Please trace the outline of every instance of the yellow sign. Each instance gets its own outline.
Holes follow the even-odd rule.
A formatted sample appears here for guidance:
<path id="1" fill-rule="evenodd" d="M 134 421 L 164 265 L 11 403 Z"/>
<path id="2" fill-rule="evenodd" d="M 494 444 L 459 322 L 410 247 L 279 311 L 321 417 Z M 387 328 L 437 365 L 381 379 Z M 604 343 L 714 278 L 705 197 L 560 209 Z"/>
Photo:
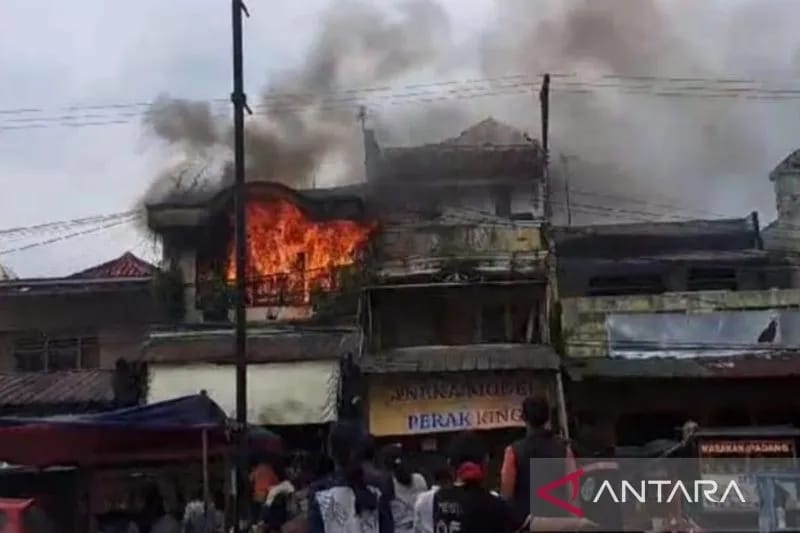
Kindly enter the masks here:
<path id="1" fill-rule="evenodd" d="M 439 377 L 433 377 L 370 383 L 369 396 L 370 433 L 377 436 L 399 435 L 486 429 L 522 426 L 521 405 L 524 398 L 532 394 L 543 392 L 543 385 L 533 376 L 505 375 L 477 373 L 462 373 Z"/>

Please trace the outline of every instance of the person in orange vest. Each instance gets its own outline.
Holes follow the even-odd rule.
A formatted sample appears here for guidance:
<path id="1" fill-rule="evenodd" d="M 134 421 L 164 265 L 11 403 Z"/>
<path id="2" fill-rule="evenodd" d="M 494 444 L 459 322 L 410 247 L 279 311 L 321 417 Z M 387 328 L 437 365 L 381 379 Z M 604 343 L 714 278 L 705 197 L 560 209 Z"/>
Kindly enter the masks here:
<path id="1" fill-rule="evenodd" d="M 271 461 L 263 459 L 258 461 L 250 473 L 249 477 L 251 488 L 251 498 L 253 510 L 253 516 L 260 516 L 264 504 L 271 488 L 277 485 L 280 481 L 274 465 L 275 461 Z"/>

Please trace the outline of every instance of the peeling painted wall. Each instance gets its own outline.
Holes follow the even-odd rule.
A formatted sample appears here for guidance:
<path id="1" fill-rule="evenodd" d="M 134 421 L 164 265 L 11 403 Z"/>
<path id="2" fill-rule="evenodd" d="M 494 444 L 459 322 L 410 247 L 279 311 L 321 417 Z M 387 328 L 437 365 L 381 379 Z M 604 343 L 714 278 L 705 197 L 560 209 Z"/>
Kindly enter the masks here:
<path id="1" fill-rule="evenodd" d="M 406 257 L 479 257 L 483 255 L 504 254 L 539 251 L 543 249 L 540 228 L 533 226 L 500 227 L 496 226 L 436 225 L 436 226 L 405 228 L 390 228 L 377 238 L 376 250 L 380 258 L 385 260 L 402 259 Z"/>
<path id="2" fill-rule="evenodd" d="M 795 307 L 800 306 L 800 290 L 790 289 L 760 291 L 712 291 L 682 292 L 653 295 L 566 298 L 561 300 L 561 330 L 566 349 L 566 354 L 571 357 L 604 357 L 608 355 L 605 323 L 606 315 L 614 313 L 645 313 L 672 312 L 703 313 L 724 310 L 748 310 Z"/>
<path id="3" fill-rule="evenodd" d="M 524 226 L 432 225 L 423 227 L 391 228 L 377 237 L 373 245 L 377 260 L 377 273 L 379 278 L 388 278 L 422 274 L 432 274 L 453 268 L 485 272 L 513 272 L 535 274 L 544 270 L 544 259 L 546 253 L 539 226 Z"/>

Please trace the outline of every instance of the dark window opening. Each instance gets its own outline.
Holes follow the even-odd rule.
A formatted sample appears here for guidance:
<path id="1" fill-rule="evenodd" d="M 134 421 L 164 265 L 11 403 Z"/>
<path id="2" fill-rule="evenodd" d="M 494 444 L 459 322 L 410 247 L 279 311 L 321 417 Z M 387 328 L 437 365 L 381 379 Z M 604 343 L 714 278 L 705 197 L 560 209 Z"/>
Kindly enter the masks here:
<path id="1" fill-rule="evenodd" d="M 665 292 L 666 288 L 661 275 L 643 275 L 617 276 L 611 276 L 595 277 L 590 279 L 588 294 L 590 296 L 606 296 L 623 295 L 646 294 L 660 294 Z"/>
<path id="2" fill-rule="evenodd" d="M 491 305 L 483 307 L 481 315 L 482 330 L 481 341 L 490 343 L 497 342 L 495 343 L 505 342 L 507 337 L 506 332 L 506 307 L 502 305 Z"/>
<path id="3" fill-rule="evenodd" d="M 402 290 L 374 298 L 376 324 L 375 331 L 380 348 L 387 349 L 398 347 L 433 345 L 457 346 L 478 343 L 541 343 L 541 327 L 536 293 L 514 294 L 510 291 L 476 291 L 472 289 L 444 289 L 401 294 Z"/>
<path id="4" fill-rule="evenodd" d="M 740 408 L 727 408 L 712 414 L 709 418 L 709 426 L 727 427 L 742 426 L 748 426 L 752 424 L 752 420 L 748 411 Z"/>
<path id="5" fill-rule="evenodd" d="M 651 413 L 639 413 L 622 416 L 616 423 L 617 445 L 641 446 L 654 440 L 663 439 L 675 439 L 679 432 L 681 426 L 690 418 L 686 413 L 666 412 L 655 412 Z"/>
<path id="6" fill-rule="evenodd" d="M 687 285 L 689 291 L 716 290 L 737 290 L 737 278 L 735 269 L 723 268 L 700 268 L 690 270 Z"/>
<path id="7" fill-rule="evenodd" d="M 495 190 L 494 194 L 495 210 L 495 215 L 503 217 L 510 217 L 512 208 L 512 194 L 510 188 L 503 187 Z"/>
<path id="8" fill-rule="evenodd" d="M 99 368 L 99 345 L 96 336 L 49 337 L 42 335 L 34 335 L 19 339 L 15 342 L 14 351 L 17 371 L 30 372 L 55 371 Z"/>

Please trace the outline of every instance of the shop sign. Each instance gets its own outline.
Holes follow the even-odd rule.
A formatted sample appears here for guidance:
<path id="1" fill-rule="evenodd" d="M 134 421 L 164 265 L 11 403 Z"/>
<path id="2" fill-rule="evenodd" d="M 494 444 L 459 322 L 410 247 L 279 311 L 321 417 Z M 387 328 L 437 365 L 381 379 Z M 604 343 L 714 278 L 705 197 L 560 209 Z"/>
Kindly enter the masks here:
<path id="1" fill-rule="evenodd" d="M 711 511 L 752 511 L 757 508 L 758 498 L 758 488 L 755 474 L 766 474 L 770 472 L 790 472 L 796 469 L 794 442 L 790 439 L 711 439 L 699 441 L 698 446 L 702 479 L 722 485 L 735 479 L 747 496 L 746 503 L 723 505 L 719 502 L 704 502 L 704 509 Z M 780 480 L 776 483 L 797 502 L 797 486 L 793 481 Z"/>
<path id="2" fill-rule="evenodd" d="M 526 396 L 544 391 L 541 383 L 533 377 L 504 375 L 454 374 L 446 377 L 419 378 L 393 382 L 377 382 L 370 385 L 369 398 L 370 430 L 373 435 L 399 435 L 487 429 L 523 426 L 521 403 Z"/>
<path id="3" fill-rule="evenodd" d="M 718 456 L 722 455 L 731 456 L 763 456 L 794 457 L 794 443 L 790 440 L 711 440 L 701 442 L 699 446 L 701 456 Z"/>

